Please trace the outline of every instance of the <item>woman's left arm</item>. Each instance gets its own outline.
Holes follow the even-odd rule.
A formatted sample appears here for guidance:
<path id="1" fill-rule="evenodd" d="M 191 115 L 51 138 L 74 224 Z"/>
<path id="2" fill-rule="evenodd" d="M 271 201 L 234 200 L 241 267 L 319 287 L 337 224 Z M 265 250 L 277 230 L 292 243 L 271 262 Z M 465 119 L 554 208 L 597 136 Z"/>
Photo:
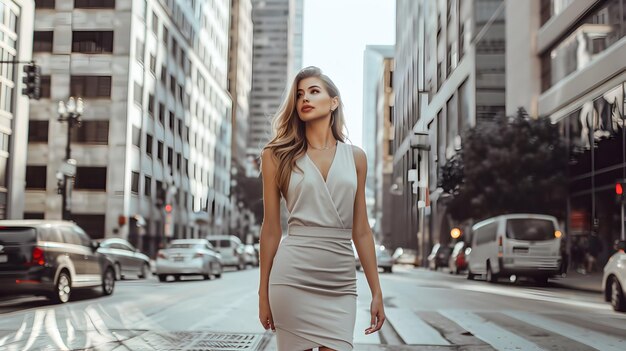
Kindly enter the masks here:
<path id="1" fill-rule="evenodd" d="M 385 320 L 382 292 L 379 281 L 377 261 L 375 251 L 375 245 L 372 232 L 370 228 L 367 213 L 365 198 L 365 184 L 367 172 L 367 159 L 364 151 L 357 147 L 353 147 L 353 151 L 357 173 L 357 190 L 355 198 L 353 217 L 352 238 L 371 291 L 372 299 L 370 308 L 371 316 L 371 326 L 365 330 L 365 334 L 370 334 L 379 330 L 382 326 Z"/>

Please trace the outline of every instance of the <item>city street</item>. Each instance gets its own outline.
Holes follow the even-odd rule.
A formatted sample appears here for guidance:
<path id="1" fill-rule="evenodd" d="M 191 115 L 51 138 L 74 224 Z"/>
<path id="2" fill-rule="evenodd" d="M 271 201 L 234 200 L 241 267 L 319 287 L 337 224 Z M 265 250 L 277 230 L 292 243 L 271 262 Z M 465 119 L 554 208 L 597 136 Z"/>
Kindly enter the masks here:
<path id="1" fill-rule="evenodd" d="M 504 282 L 495 285 L 480 281 L 467 281 L 465 277 L 395 265 L 393 274 L 381 274 L 388 321 L 380 334 L 365 336 L 363 332 L 369 321 L 368 313 L 369 293 L 364 275 L 359 272 L 359 293 L 357 323 L 355 334 L 355 350 L 540 350 L 626 350 L 626 314 L 615 313 L 599 294 L 565 289 L 554 284 L 542 288 L 523 281 L 516 284 Z M 276 350 L 272 333 L 265 333 L 257 321 L 257 294 L 258 268 L 242 271 L 226 271 L 222 278 L 209 281 L 190 278 L 177 282 L 159 283 L 154 276 L 147 280 L 127 280 L 118 282 L 114 294 L 109 297 L 100 297 L 98 290 L 77 293 L 72 301 L 63 306 L 51 305 L 43 298 L 4 298 L 0 302 L 0 350 L 52 350 L 75 349 L 116 350 Z"/>

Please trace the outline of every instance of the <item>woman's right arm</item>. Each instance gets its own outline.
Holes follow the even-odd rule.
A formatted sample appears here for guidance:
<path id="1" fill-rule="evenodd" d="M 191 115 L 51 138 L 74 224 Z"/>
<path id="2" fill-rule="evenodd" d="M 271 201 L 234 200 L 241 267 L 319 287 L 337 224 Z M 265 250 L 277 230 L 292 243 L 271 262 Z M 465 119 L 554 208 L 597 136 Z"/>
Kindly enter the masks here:
<path id="1" fill-rule="evenodd" d="M 261 323 L 265 329 L 271 328 L 274 331 L 274 325 L 270 310 L 268 293 L 269 283 L 269 278 L 274 258 L 282 236 L 280 220 L 280 192 L 276 180 L 276 175 L 277 165 L 271 150 L 266 149 L 262 152 L 261 161 L 261 169 L 263 184 L 263 199 L 264 213 L 260 236 L 260 270 L 259 299 L 259 316 Z"/>

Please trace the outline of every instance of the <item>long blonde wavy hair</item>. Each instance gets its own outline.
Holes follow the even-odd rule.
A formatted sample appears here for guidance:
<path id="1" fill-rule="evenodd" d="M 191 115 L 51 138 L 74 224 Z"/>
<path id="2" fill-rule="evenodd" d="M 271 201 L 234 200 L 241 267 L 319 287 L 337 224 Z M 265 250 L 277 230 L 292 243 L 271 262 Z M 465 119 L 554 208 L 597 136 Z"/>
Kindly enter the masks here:
<path id="1" fill-rule="evenodd" d="M 330 127 L 335 138 L 341 142 L 345 142 L 344 127 L 345 123 L 343 109 L 343 105 L 338 88 L 328 76 L 324 75 L 320 69 L 312 66 L 301 69 L 295 77 L 272 122 L 273 137 L 263 149 L 270 149 L 277 162 L 276 182 L 282 194 L 286 195 L 292 171 L 296 168 L 299 172 L 303 172 L 296 164 L 297 160 L 305 155 L 308 146 L 305 134 L 305 123 L 299 117 L 296 106 L 298 83 L 305 78 L 316 77 L 320 79 L 331 98 L 338 97 L 339 103 L 336 109 L 332 112 Z"/>

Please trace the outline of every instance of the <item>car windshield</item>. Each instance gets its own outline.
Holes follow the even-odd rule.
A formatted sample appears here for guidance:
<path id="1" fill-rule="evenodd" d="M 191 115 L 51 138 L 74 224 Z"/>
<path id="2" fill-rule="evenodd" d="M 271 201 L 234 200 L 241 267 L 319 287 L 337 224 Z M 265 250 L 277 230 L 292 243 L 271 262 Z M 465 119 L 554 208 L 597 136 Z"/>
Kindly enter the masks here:
<path id="1" fill-rule="evenodd" d="M 171 243 L 168 248 L 173 249 L 191 249 L 195 248 L 197 249 L 202 248 L 205 246 L 199 243 Z"/>
<path id="2" fill-rule="evenodd" d="M 537 219 L 521 218 L 519 219 L 509 219 L 507 222 L 507 227 L 506 236 L 511 239 L 527 241 L 542 241 L 555 239 L 555 234 L 554 236 L 555 229 L 552 221 L 544 219 Z"/>

